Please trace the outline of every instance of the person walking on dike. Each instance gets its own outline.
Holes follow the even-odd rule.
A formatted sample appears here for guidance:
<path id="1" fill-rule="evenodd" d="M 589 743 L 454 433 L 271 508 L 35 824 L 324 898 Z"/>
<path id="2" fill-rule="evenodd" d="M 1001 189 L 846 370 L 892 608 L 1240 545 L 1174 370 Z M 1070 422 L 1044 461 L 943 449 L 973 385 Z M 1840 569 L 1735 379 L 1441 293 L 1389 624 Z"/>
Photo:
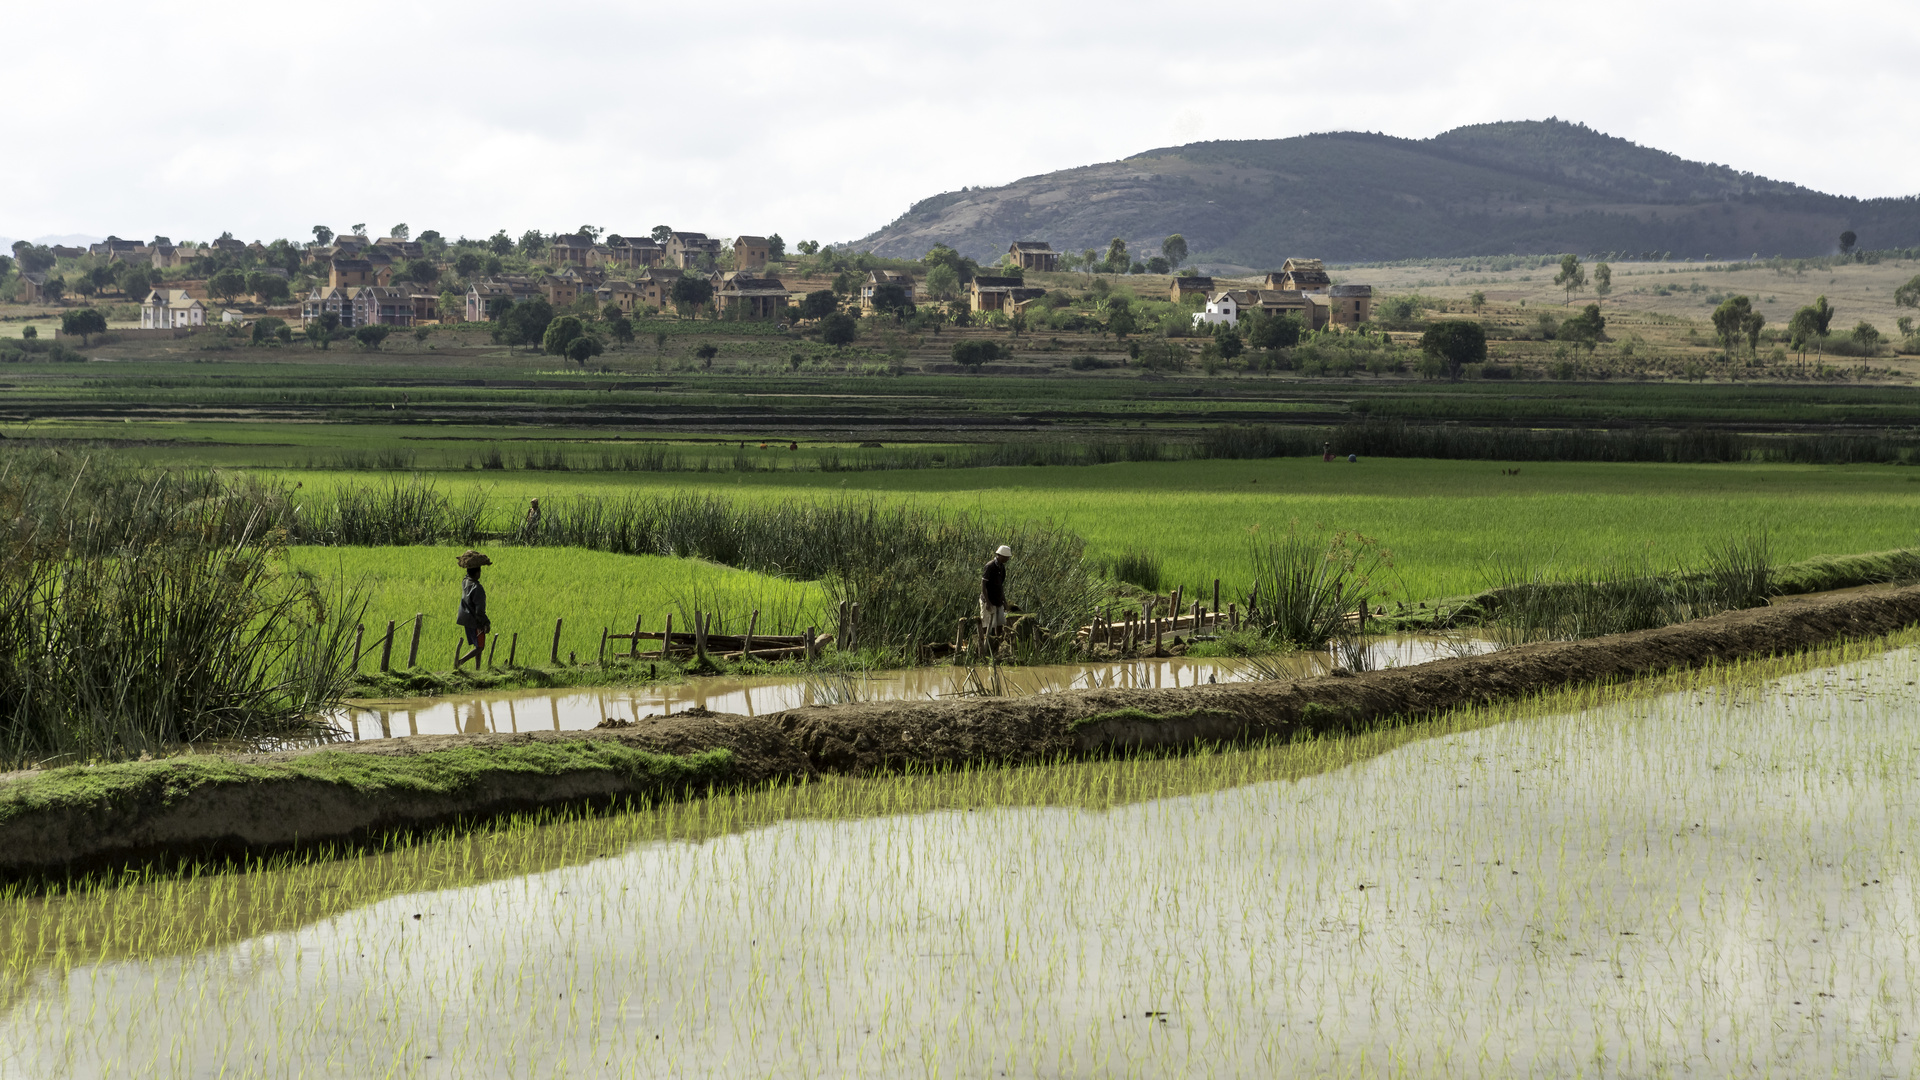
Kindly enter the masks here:
<path id="1" fill-rule="evenodd" d="M 538 498 L 532 498 L 523 523 L 521 542 L 530 542 L 538 537 L 542 515 Z"/>
<path id="2" fill-rule="evenodd" d="M 470 549 L 456 557 L 456 564 L 467 571 L 463 581 L 456 623 L 464 629 L 466 640 L 472 651 L 458 660 L 455 665 L 456 671 L 469 659 L 473 660 L 477 671 L 480 666 L 482 653 L 490 626 L 486 605 L 486 593 L 480 581 L 481 566 L 491 565 L 490 557 Z"/>
<path id="3" fill-rule="evenodd" d="M 1005 587 L 1007 565 L 1013 555 L 1012 549 L 1004 544 L 999 546 L 994 557 L 984 566 L 981 584 L 980 609 L 982 631 L 991 648 L 997 638 L 1003 635 L 1006 628 L 1007 602 Z"/>

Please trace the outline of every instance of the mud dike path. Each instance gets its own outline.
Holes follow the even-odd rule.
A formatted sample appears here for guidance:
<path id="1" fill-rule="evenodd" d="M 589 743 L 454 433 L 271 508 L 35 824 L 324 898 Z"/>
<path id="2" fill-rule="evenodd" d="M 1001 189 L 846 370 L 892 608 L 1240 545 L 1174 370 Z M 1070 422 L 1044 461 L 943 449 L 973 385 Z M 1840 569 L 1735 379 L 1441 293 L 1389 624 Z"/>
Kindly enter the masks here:
<path id="1" fill-rule="evenodd" d="M 1778 600 L 1772 605 L 1652 630 L 1572 642 L 1548 643 L 1376 672 L 1174 689 L 1091 689 L 1021 697 L 815 706 L 755 717 L 692 710 L 614 730 L 412 737 L 267 754 L 195 754 L 155 761 L 22 772 L 0 777 L 0 874 L 70 869 L 161 855 L 194 858 L 339 842 L 541 807 L 617 804 L 786 778 L 1009 763 L 1340 732 L 1584 684 L 1624 681 L 1721 662 L 1789 654 L 1842 639 L 1878 637 L 1920 623 L 1920 586 Z"/>

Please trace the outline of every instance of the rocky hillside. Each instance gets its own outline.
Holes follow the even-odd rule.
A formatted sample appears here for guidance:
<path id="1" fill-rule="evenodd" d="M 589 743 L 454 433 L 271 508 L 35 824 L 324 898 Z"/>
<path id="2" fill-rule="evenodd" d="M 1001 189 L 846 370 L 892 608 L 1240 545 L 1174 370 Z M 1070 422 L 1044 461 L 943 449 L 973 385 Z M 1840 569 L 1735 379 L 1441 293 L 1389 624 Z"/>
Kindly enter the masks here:
<path id="1" fill-rule="evenodd" d="M 1168 233 L 1184 234 L 1196 264 L 1222 268 L 1270 268 L 1292 254 L 1347 261 L 1549 252 L 1668 251 L 1676 257 L 1831 254 L 1842 230 L 1856 231 L 1862 248 L 1920 245 L 1920 196 L 1870 200 L 1833 196 L 1715 164 L 1692 162 L 1575 124 L 1550 120 L 1465 126 L 1422 141 L 1349 131 L 1276 140 L 1214 141 L 1154 150 L 1124 160 L 1027 178 L 1002 187 L 964 190 L 927 198 L 854 246 L 888 256 L 915 257 L 941 242 L 977 259 L 997 257 L 1013 239 L 1042 239 L 1067 252 L 1100 247 L 1120 236 L 1137 252 L 1152 253 Z"/>

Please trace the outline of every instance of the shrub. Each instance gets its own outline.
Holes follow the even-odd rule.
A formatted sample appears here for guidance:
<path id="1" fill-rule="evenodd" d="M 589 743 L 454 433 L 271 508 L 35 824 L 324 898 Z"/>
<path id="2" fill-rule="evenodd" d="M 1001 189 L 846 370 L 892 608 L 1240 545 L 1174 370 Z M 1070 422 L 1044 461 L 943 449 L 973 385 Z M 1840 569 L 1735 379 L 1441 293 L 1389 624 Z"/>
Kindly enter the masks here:
<path id="1" fill-rule="evenodd" d="M 969 368 L 977 368 L 987 363 L 1001 358 L 1001 348 L 992 341 L 970 339 L 955 342 L 951 350 L 951 356 L 954 362 Z"/>

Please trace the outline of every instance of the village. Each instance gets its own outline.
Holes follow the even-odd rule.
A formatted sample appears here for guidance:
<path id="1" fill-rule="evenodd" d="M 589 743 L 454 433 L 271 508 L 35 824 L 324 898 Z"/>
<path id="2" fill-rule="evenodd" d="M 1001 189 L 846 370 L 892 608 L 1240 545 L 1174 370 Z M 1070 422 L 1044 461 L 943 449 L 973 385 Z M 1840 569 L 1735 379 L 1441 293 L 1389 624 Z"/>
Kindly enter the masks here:
<path id="1" fill-rule="evenodd" d="M 85 247 L 15 243 L 13 275 L 0 274 L 0 298 L 56 312 L 121 296 L 111 331 L 119 338 L 178 337 L 212 326 L 248 327 L 268 319 L 314 336 L 348 337 L 364 327 L 408 328 L 500 322 L 516 306 L 542 299 L 552 312 L 606 322 L 657 317 L 815 324 L 828 317 L 910 316 L 978 325 L 1020 325 L 1031 313 L 1061 304 L 1060 290 L 1101 278 L 1126 278 L 1136 295 L 1152 296 L 1164 281 L 1166 300 L 1185 312 L 1172 335 L 1207 334 L 1253 317 L 1292 317 L 1304 331 L 1358 328 L 1371 320 L 1373 289 L 1365 284 L 1335 283 L 1321 259 L 1294 258 L 1262 278 L 1228 279 L 1181 271 L 1167 256 L 1131 262 L 1120 239 L 1103 252 L 1061 253 L 1045 240 L 1012 239 L 997 263 L 985 266 L 938 245 L 919 261 L 891 260 L 804 243 L 791 254 L 779 234 L 720 237 L 662 226 L 634 237 L 597 229 L 449 242 L 430 229 L 416 237 L 402 224 L 381 237 L 316 227 L 313 242 L 244 242 L 227 235 L 207 243 L 108 239 Z M 1168 239 L 1167 254 L 1184 255 L 1184 240 Z"/>

